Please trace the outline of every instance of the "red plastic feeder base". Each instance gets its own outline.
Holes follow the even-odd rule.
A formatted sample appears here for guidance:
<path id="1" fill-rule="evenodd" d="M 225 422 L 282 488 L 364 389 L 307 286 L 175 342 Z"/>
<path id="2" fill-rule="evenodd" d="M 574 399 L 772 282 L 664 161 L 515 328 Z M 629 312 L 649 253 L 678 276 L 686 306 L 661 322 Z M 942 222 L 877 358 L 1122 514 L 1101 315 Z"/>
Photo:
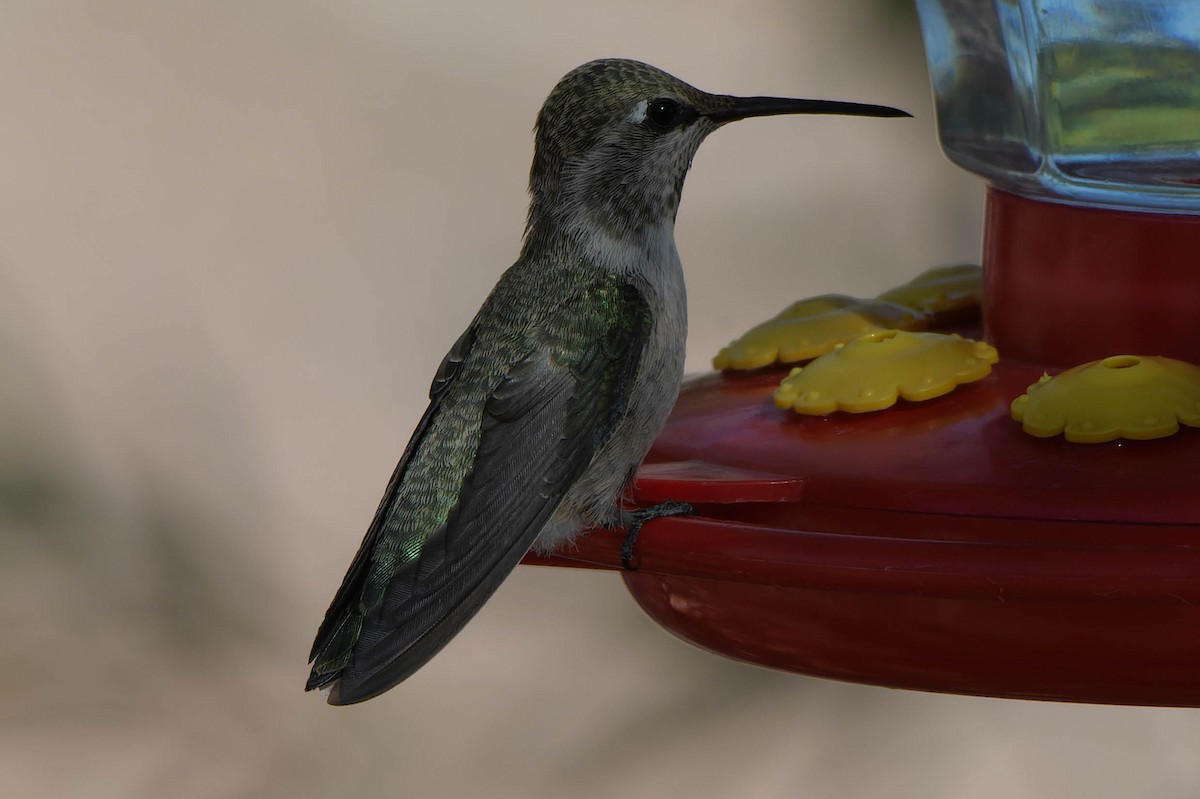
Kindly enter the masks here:
<path id="1" fill-rule="evenodd" d="M 694 503 L 698 516 L 657 520 L 646 526 L 638 543 L 640 571 L 622 575 L 634 597 L 664 627 L 701 647 L 752 663 L 837 679 L 931 691 L 1086 702 L 1200 707 L 1200 428 L 1159 440 L 1085 445 L 1027 436 L 1010 417 L 1010 403 L 1044 372 L 1114 355 L 1165 355 L 1200 363 L 1200 217 L 1085 209 L 989 190 L 984 253 L 984 326 L 1001 359 L 988 377 L 939 398 L 868 414 L 803 417 L 774 408 L 771 395 L 785 371 L 705 376 L 688 380 L 668 425 L 639 473 L 634 500 L 645 505 L 671 499 Z M 534 562 L 619 569 L 620 534 L 599 532 L 580 538 L 577 549 Z"/>
<path id="2" fill-rule="evenodd" d="M 1008 415 L 1009 402 L 1040 376 L 1040 370 L 1000 362 L 988 378 L 930 402 L 901 404 L 883 413 L 804 418 L 775 408 L 770 395 L 784 373 L 779 370 L 743 376 L 706 375 L 688 380 L 669 424 L 641 471 L 634 491 L 639 504 L 677 498 L 697 505 L 697 517 L 660 519 L 646 526 L 637 545 L 639 571 L 622 574 L 633 596 L 654 619 L 681 638 L 722 655 L 774 668 L 876 685 L 989 696 L 1122 704 L 1200 706 L 1200 506 L 1195 484 L 1200 471 L 1200 429 L 1157 441 L 1084 445 L 1028 437 Z M 619 569 L 620 533 L 599 531 L 580 538 L 576 550 L 526 562 Z"/>

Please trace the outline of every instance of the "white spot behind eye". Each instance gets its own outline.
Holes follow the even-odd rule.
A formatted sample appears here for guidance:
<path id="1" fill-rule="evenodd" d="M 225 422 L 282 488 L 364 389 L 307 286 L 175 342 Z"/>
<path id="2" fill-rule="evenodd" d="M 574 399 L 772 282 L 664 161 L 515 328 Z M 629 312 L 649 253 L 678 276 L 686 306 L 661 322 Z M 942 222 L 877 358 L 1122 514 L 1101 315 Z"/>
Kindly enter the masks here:
<path id="1" fill-rule="evenodd" d="M 648 101 L 643 99 L 637 103 L 628 118 L 629 121 L 634 124 L 640 124 L 644 122 L 646 118 L 646 113 L 648 105 Z"/>

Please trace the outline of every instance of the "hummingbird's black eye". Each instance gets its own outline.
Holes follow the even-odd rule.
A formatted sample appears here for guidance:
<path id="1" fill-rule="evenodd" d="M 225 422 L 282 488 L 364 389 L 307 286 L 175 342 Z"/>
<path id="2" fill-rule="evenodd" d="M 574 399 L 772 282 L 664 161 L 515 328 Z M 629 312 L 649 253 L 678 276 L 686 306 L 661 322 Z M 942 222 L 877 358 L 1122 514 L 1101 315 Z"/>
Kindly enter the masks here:
<path id="1" fill-rule="evenodd" d="M 660 130 L 667 130 L 676 124 L 681 116 L 681 106 L 677 101 L 666 98 L 654 99 L 648 104 L 646 112 L 646 119 L 652 126 Z"/>

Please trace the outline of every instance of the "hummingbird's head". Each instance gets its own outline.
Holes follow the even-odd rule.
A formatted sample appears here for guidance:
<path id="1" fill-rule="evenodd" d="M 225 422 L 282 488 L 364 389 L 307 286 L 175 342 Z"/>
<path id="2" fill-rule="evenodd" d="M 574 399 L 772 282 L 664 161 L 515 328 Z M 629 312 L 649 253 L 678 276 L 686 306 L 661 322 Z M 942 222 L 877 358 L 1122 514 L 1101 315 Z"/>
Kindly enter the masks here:
<path id="1" fill-rule="evenodd" d="M 725 123 L 753 116 L 801 113 L 826 113 L 874 116 L 908 116 L 905 112 L 887 107 L 836 102 L 708 94 L 652 66 L 627 59 L 603 59 L 584 64 L 563 77 L 549 95 L 538 116 L 535 132 L 535 152 L 530 177 L 530 230 L 540 221 L 562 224 L 580 223 L 603 226 L 611 236 L 634 237 L 657 225 L 674 220 L 685 176 L 697 149 L 707 135 Z"/>

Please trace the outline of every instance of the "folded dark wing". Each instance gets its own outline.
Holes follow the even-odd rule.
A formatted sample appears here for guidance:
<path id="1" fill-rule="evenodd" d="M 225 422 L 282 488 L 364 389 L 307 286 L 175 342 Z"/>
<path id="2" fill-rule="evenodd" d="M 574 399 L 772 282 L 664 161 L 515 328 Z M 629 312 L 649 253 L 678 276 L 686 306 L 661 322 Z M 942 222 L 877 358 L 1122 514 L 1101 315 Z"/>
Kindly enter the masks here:
<path id="1" fill-rule="evenodd" d="M 441 363 L 430 388 L 430 402 L 392 474 L 372 521 L 354 558 L 326 613 L 315 637 L 308 659 L 314 665 L 305 690 L 324 687 L 338 678 L 356 643 L 362 619 L 360 605 L 364 581 L 370 568 L 372 555 L 380 539 L 411 459 L 421 444 L 440 407 L 446 389 L 458 375 L 474 341 L 474 324 L 458 338 Z"/>
<path id="2" fill-rule="evenodd" d="M 564 305 L 559 314 L 571 324 L 549 330 L 531 352 L 512 365 L 486 401 L 474 464 L 462 485 L 458 502 L 442 526 L 427 537 L 417 557 L 397 567 L 379 603 L 364 614 L 353 652 L 332 689 L 330 702 L 344 704 L 369 699 L 408 677 L 442 648 L 470 619 L 523 557 L 572 484 L 579 478 L 624 414 L 652 319 L 641 295 L 628 284 L 609 281 L 593 288 L 604 293 L 605 313 L 588 318 L 582 311 L 594 309 L 596 297 L 584 295 L 573 299 L 581 308 Z"/>

